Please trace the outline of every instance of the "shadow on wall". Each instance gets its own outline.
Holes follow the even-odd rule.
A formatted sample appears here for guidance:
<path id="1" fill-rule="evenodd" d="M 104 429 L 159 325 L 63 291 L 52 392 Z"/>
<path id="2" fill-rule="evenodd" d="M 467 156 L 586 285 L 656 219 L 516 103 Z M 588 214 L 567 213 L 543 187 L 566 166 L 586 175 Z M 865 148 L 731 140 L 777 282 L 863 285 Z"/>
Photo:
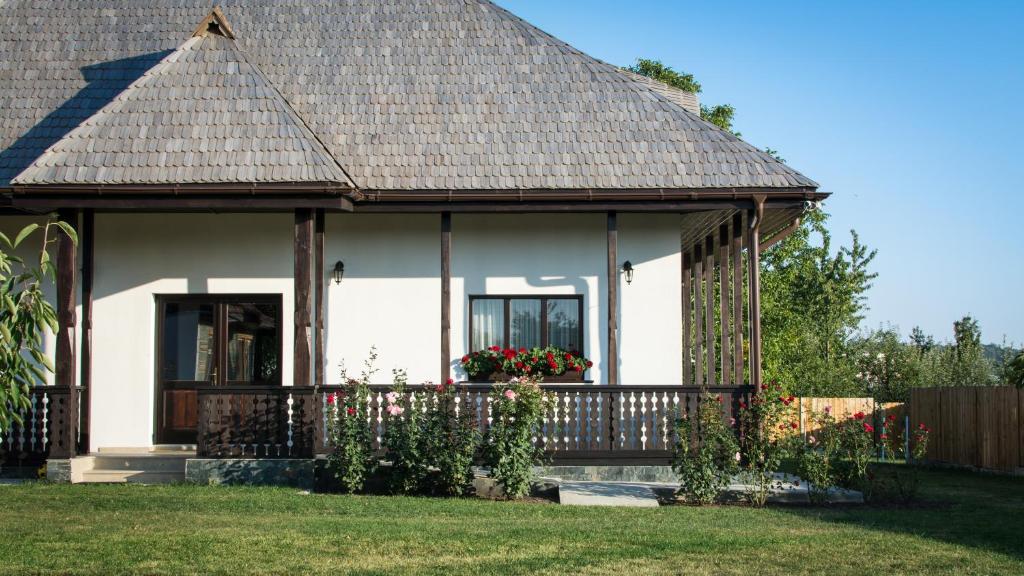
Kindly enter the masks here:
<path id="1" fill-rule="evenodd" d="M 66 135 L 83 121 L 98 111 L 148 70 L 172 51 L 166 50 L 128 58 L 99 63 L 80 68 L 86 85 L 58 108 L 52 111 L 11 145 L 0 152 L 0 185 L 4 185 L 26 168 L 48 148 Z"/>

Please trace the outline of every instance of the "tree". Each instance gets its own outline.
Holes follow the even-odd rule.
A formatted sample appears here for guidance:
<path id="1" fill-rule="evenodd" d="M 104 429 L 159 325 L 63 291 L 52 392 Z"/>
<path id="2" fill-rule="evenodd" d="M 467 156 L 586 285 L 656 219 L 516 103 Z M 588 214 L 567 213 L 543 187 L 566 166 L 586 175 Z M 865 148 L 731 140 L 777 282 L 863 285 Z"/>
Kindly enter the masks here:
<path id="1" fill-rule="evenodd" d="M 916 326 L 912 329 L 910 337 L 910 342 L 917 351 L 920 358 L 931 352 L 932 349 L 935 348 L 935 343 L 934 338 L 930 335 L 926 335 L 920 327 Z"/>
<path id="2" fill-rule="evenodd" d="M 1003 380 L 1005 384 L 1012 385 L 1020 388 L 1024 388 L 1024 350 L 1020 350 L 1014 358 L 1007 362 L 1003 370 Z"/>
<path id="3" fill-rule="evenodd" d="M 677 71 L 657 60 L 639 58 L 635 64 L 626 68 L 630 71 L 659 81 L 685 91 L 697 94 L 702 93 L 702 86 L 697 82 L 692 74 Z M 701 118 L 739 137 L 741 133 L 733 131 L 734 107 L 727 104 L 721 104 L 712 106 L 700 105 L 700 114 Z"/>
<path id="4" fill-rule="evenodd" d="M 762 254 L 762 333 L 766 376 L 789 384 L 796 394 L 845 395 L 861 393 L 865 385 L 856 378 L 857 366 L 850 354 L 850 340 L 862 320 L 866 308 L 865 297 L 876 275 L 868 270 L 876 252 L 870 251 L 861 243 L 855 231 L 851 231 L 851 246 L 842 246 L 833 252 L 831 236 L 826 227 L 827 214 L 816 211 L 807 214 L 802 224 L 789 236 Z"/>
<path id="5" fill-rule="evenodd" d="M 22 229 L 13 240 L 0 232 L 0 324 L 0 338 L 3 342 L 0 352 L 0 430 L 6 431 L 14 424 L 22 424 L 21 413 L 29 408 L 29 387 L 44 383 L 46 371 L 53 372 L 53 367 L 43 348 L 43 337 L 46 330 L 58 331 L 56 313 L 43 294 L 43 284 L 54 281 L 55 271 L 49 253 L 50 245 L 55 241 L 54 234 L 65 233 L 77 244 L 77 236 L 73 228 L 67 223 L 51 219 L 43 224 L 31 224 Z M 30 264 L 12 252 L 40 230 L 43 235 L 38 260 Z"/>

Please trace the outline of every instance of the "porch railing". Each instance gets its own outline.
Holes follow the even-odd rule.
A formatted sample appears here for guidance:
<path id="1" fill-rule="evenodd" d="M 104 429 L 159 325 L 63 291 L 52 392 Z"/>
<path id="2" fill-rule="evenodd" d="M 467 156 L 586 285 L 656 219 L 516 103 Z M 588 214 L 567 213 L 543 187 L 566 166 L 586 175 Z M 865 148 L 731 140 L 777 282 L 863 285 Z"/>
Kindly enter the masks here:
<path id="1" fill-rule="evenodd" d="M 309 387 L 214 386 L 197 388 L 198 414 L 197 456 L 215 458 L 311 458 L 314 453 L 314 389 Z"/>
<path id="2" fill-rule="evenodd" d="M 693 413 L 701 397 L 701 389 L 681 386 L 600 386 L 580 384 L 547 384 L 542 387 L 556 397 L 535 439 L 556 463 L 566 464 L 614 461 L 618 463 L 667 463 L 671 457 L 676 414 Z M 331 451 L 327 438 L 329 413 L 327 397 L 342 390 L 341 386 L 268 388 L 262 387 L 227 386 L 199 388 L 199 432 L 197 450 L 200 457 L 287 458 L 306 458 Z M 455 410 L 472 414 L 481 433 L 485 433 L 492 419 L 489 384 L 469 384 L 457 386 Z M 372 427 L 374 448 L 380 450 L 384 434 L 387 385 L 370 386 L 369 403 L 369 421 Z M 714 387 L 707 390 L 722 397 L 725 418 L 735 417 L 741 400 L 750 396 L 750 387 Z M 409 386 L 405 403 L 414 409 L 434 400 L 430 387 Z"/>
<path id="3" fill-rule="evenodd" d="M 35 466 L 44 463 L 55 446 L 63 447 L 80 444 L 79 429 L 70 434 L 66 422 L 71 415 L 71 410 L 81 411 L 80 403 L 72 408 L 68 403 L 69 391 L 66 387 L 38 386 L 30 389 L 28 407 L 18 412 L 22 424 L 14 424 L 7 430 L 0 430 L 0 463 L 9 466 Z M 78 397 L 80 400 L 82 388 L 78 387 Z"/>

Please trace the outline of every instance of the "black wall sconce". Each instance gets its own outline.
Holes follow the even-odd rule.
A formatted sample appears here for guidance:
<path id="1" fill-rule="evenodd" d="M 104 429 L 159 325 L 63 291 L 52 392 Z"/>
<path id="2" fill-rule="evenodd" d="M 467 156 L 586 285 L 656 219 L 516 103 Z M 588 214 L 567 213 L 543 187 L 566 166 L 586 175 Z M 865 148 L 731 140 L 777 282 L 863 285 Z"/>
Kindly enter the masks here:
<path id="1" fill-rule="evenodd" d="M 631 284 L 634 274 L 634 270 L 631 262 L 627 260 L 622 264 L 622 270 L 624 273 L 627 284 Z"/>
<path id="2" fill-rule="evenodd" d="M 340 284 L 343 278 L 345 269 L 343 261 L 338 260 L 333 268 L 332 278 L 335 284 Z"/>

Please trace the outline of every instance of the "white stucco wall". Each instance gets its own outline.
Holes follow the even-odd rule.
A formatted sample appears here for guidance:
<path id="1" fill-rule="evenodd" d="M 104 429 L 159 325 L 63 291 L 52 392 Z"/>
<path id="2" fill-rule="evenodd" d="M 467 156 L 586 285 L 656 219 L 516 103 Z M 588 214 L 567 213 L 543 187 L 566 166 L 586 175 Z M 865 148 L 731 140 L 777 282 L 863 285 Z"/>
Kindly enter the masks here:
<path id="1" fill-rule="evenodd" d="M 331 215 L 325 219 L 325 260 L 327 295 L 325 314 L 326 377 L 328 383 L 340 383 L 342 362 L 351 377 L 359 376 L 372 345 L 378 352 L 374 382 L 390 383 L 393 369 L 406 369 L 412 382 L 440 381 L 440 325 L 441 295 L 440 216 L 433 215 Z M 342 284 L 334 284 L 330 279 L 330 273 L 339 259 L 346 266 Z"/>
<path id="2" fill-rule="evenodd" d="M 293 216 L 289 214 L 96 214 L 93 326 L 93 375 L 91 448 L 148 446 L 152 444 L 154 422 L 156 315 L 155 294 L 223 293 L 281 294 L 284 326 L 282 380 L 291 383 L 293 334 L 290 321 L 294 317 L 293 274 Z"/>

